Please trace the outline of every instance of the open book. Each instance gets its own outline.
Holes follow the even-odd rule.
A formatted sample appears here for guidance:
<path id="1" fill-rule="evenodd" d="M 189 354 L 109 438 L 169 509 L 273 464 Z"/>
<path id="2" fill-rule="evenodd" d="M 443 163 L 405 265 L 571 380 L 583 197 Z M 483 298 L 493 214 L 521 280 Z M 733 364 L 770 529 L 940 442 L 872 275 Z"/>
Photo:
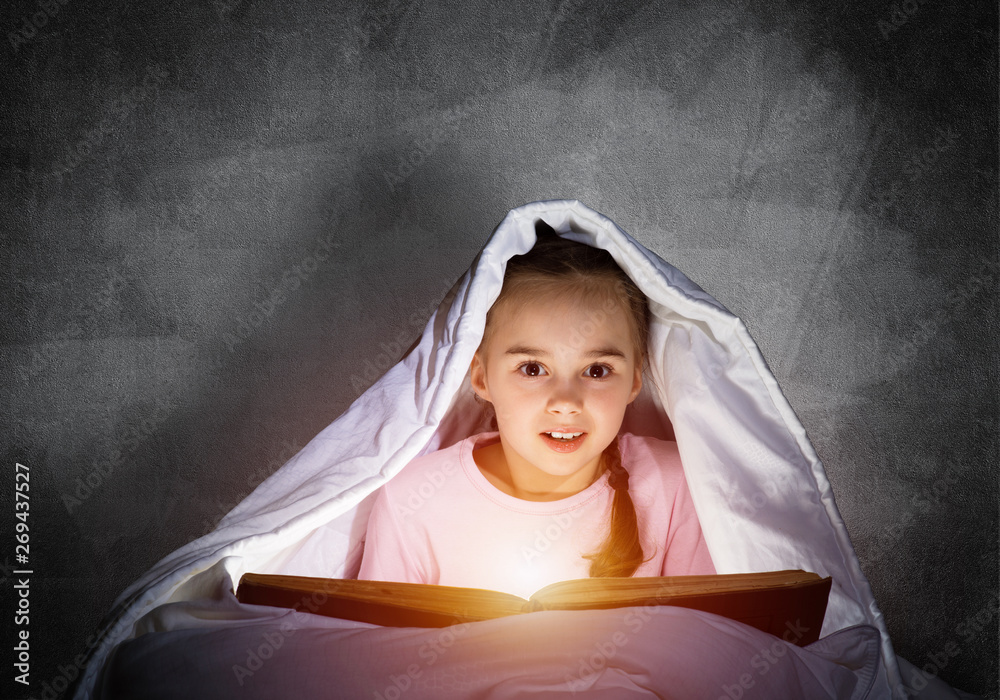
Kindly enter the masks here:
<path id="1" fill-rule="evenodd" d="M 491 590 L 408 583 L 337 579 L 247 573 L 242 576 L 236 594 L 241 603 L 284 607 L 350 620 L 395 627 L 439 627 L 543 610 L 579 610 L 668 605 L 697 609 L 733 619 L 803 646 L 819 639 L 832 579 L 799 570 L 700 576 L 620 578 L 591 578 L 557 582 L 544 587 L 527 600 L 515 595 Z"/>

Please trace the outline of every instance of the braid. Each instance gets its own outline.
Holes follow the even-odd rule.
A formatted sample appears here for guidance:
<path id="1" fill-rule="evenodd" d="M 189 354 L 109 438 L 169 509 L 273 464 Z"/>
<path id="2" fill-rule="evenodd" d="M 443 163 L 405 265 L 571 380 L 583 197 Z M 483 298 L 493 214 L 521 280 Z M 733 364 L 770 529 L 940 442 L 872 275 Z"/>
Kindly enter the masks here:
<path id="1" fill-rule="evenodd" d="M 628 489 L 628 472 L 622 464 L 617 436 L 603 453 L 609 474 L 609 483 L 614 490 L 611 518 L 608 535 L 598 552 L 584 557 L 591 560 L 590 576 L 595 578 L 602 577 L 631 577 L 644 559 L 640 539 L 636 511 Z"/>
<path id="2" fill-rule="evenodd" d="M 615 491 L 622 490 L 628 491 L 628 486 L 629 474 L 622 464 L 618 461 L 608 467 L 609 471 L 608 483 Z"/>

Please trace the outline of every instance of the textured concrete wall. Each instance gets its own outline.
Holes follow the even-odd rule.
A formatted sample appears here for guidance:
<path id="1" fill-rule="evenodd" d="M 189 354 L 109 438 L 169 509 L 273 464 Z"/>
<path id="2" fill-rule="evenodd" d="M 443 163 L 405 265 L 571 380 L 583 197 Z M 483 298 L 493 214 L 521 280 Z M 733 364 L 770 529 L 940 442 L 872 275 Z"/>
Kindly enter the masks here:
<path id="1" fill-rule="evenodd" d="M 969 691 L 997 693 L 997 135 L 996 6 L 950 2 L 759 3 L 409 2 L 328 5 L 264 0 L 143 3 L 114 0 L 6 3 L 2 150 L 3 320 L 3 519 L 12 522 L 15 462 L 30 468 L 32 693 L 61 682 L 117 594 L 163 556 L 201 534 L 334 418 L 396 359 L 508 209 L 541 198 L 576 198 L 607 215 L 743 317 L 814 442 L 899 653 L 920 666 L 944 657 L 940 677 Z M 4 534 L 4 630 L 11 630 L 13 538 Z M 27 697 L 6 668 L 3 696 Z"/>

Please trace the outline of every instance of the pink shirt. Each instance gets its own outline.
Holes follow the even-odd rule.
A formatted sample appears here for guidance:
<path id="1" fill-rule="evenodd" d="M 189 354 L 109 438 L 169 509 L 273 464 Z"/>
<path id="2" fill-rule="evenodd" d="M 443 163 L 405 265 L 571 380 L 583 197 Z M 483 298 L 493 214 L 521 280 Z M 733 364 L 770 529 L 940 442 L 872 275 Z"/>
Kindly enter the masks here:
<path id="1" fill-rule="evenodd" d="M 605 474 L 583 491 L 562 500 L 543 502 L 520 500 L 495 488 L 480 471 L 473 459 L 473 450 L 499 440 L 496 432 L 473 436 L 440 451 L 416 458 L 382 488 L 371 513 L 359 578 L 494 589 L 526 597 L 547 584 L 562 580 L 589 577 L 590 561 L 581 556 L 597 551 L 607 535 L 613 493 Z M 716 574 L 686 483 L 676 443 L 627 434 L 619 435 L 623 464 L 630 474 L 629 491 L 636 508 L 645 558 L 634 576 Z"/>

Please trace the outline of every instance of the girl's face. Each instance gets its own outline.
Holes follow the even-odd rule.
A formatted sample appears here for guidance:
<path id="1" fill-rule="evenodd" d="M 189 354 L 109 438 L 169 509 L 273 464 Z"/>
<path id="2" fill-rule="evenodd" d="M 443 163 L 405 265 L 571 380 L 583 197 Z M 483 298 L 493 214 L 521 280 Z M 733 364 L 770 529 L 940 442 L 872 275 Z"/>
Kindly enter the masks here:
<path id="1" fill-rule="evenodd" d="M 492 474 L 510 485 L 512 493 L 523 498 L 542 500 L 569 496 L 589 486 L 600 473 L 602 453 L 619 432 L 626 407 L 637 395 L 641 387 L 641 365 L 631 341 L 628 312 L 614 301 L 603 305 L 541 297 L 533 299 L 516 309 L 504 307 L 491 320 L 491 341 L 477 352 L 471 366 L 472 388 L 495 408 L 502 449 Z"/>

